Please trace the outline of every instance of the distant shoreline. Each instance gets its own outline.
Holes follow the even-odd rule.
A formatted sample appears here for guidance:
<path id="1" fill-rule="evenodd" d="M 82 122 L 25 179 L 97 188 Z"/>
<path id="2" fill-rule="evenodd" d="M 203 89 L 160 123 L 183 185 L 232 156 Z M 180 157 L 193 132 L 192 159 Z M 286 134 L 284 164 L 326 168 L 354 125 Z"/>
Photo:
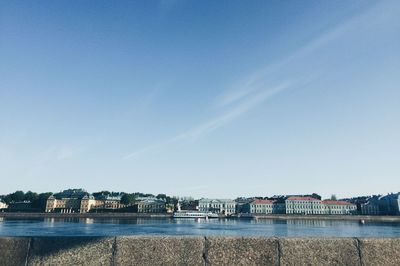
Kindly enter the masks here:
<path id="1" fill-rule="evenodd" d="M 400 222 L 400 216 L 377 216 L 355 215 L 286 215 L 283 214 L 279 215 L 255 215 L 252 219 L 261 219 L 284 220 L 329 220 L 352 221 L 359 221 L 364 220 L 362 221 L 379 222 Z"/>
<path id="2" fill-rule="evenodd" d="M 0 212 L 0 217 L 5 218 L 21 219 L 44 218 L 123 218 L 127 219 L 132 218 L 172 218 L 172 214 L 160 213 L 42 213 Z M 359 221 L 363 220 L 373 222 L 400 222 L 400 216 L 376 216 L 354 215 L 286 215 L 282 214 L 280 215 L 252 215 L 250 216 L 246 215 L 227 217 L 229 219 L 259 219 L 282 220 L 326 220 Z"/>
<path id="3" fill-rule="evenodd" d="M 11 212 L 0 212 L 0 217 L 9 218 L 21 219 L 40 218 L 168 218 L 172 217 L 172 214 L 160 213 L 33 213 Z"/>

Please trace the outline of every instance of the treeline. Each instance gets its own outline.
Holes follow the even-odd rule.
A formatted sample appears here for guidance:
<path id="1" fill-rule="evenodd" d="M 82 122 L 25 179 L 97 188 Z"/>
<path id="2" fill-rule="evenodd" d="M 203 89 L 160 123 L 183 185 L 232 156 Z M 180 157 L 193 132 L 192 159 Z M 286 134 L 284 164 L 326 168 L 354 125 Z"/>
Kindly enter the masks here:
<path id="1" fill-rule="evenodd" d="M 29 191 L 25 193 L 22 191 L 17 191 L 15 192 L 1 197 L 2 201 L 8 204 L 15 202 L 22 202 L 26 201 L 31 203 L 31 207 L 37 209 L 44 209 L 46 205 L 46 202 L 49 196 L 53 194 L 54 193 L 49 192 L 43 193 L 39 193 L 39 194 L 35 192 Z"/>
<path id="2" fill-rule="evenodd" d="M 152 194 L 146 194 L 138 192 L 134 192 L 136 193 L 124 193 L 121 198 L 121 203 L 127 205 L 133 204 L 136 201 L 140 198 L 147 197 L 154 197 L 158 199 L 164 200 L 166 203 L 167 204 L 174 204 L 174 205 L 178 202 L 178 198 L 174 197 L 167 196 L 166 194 L 159 194 L 156 196 Z"/>
<path id="3" fill-rule="evenodd" d="M 42 193 L 38 193 L 30 191 L 26 192 L 20 191 L 16 191 L 16 192 L 1 196 L 0 195 L 0 200 L 8 204 L 18 202 L 30 202 L 32 207 L 32 208 L 45 209 L 47 199 L 53 194 L 58 194 L 50 192 Z M 145 198 L 152 197 L 163 200 L 168 204 L 176 204 L 178 200 L 176 197 L 171 197 L 165 194 L 161 194 L 155 195 L 147 193 L 135 192 L 134 193 L 118 192 L 104 190 L 102 191 L 91 193 L 95 198 L 99 198 L 103 196 L 121 197 L 121 203 L 127 205 L 133 204 L 135 202 L 140 198 Z M 75 191 L 86 192 L 84 189 L 68 189 L 64 191 Z"/>

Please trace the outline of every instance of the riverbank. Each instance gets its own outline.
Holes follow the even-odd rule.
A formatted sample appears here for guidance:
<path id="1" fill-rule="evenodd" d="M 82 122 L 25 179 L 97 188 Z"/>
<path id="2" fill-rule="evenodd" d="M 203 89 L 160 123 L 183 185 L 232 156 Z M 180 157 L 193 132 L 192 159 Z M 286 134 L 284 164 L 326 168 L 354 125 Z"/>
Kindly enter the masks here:
<path id="1" fill-rule="evenodd" d="M 0 212 L 0 217 L 6 218 L 19 219 L 46 218 L 117 218 L 121 219 L 125 218 L 129 219 L 132 218 L 172 218 L 172 214 L 160 213 L 156 213 L 152 214 L 148 213 L 42 213 Z M 285 220 L 328 220 L 351 221 L 387 222 L 400 222 L 400 216 L 376 216 L 354 215 L 278 215 L 260 215 L 247 215 L 228 217 L 221 217 L 219 218 L 236 219 L 258 219 Z"/>
<path id="2" fill-rule="evenodd" d="M 359 221 L 382 222 L 400 222 L 400 216 L 376 216 L 356 215 L 254 215 L 250 218 L 255 219 L 262 219 L 285 220 L 329 220 L 350 221 Z M 241 217 L 244 218 L 246 217 Z"/>
<path id="3" fill-rule="evenodd" d="M 16 213 L 10 212 L 0 212 L 0 217 L 6 218 L 19 219 L 43 218 L 153 218 L 170 218 L 173 216 L 170 214 L 165 214 L 161 213 L 157 214 L 143 213 L 28 213 L 14 212 Z"/>

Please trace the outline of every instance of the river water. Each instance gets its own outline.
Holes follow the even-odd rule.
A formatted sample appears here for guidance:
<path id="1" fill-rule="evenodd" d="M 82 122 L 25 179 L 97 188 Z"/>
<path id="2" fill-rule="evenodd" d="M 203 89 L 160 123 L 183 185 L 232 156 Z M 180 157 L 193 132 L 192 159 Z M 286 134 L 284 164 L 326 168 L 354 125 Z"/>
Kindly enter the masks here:
<path id="1" fill-rule="evenodd" d="M 299 236 L 348 237 L 400 237 L 400 222 L 368 222 L 361 224 L 357 221 L 308 220 L 269 220 L 224 219 L 196 220 L 161 218 L 134 218 L 130 219 L 88 218 L 52 218 L 30 219 L 16 219 L 0 218 L 0 236 L 107 236 L 130 235 L 188 235 L 211 236 L 268 236 L 291 237 Z"/>

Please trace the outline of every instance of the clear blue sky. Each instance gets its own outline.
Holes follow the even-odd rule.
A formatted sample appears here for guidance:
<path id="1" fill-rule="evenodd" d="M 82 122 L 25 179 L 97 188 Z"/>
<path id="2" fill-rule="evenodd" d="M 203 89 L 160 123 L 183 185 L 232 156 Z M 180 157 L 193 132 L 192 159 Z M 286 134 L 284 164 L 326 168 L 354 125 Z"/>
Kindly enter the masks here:
<path id="1" fill-rule="evenodd" d="M 82 187 L 88 190 L 137 191 L 199 197 L 227 197 L 306 193 L 318 192 L 325 197 L 335 194 L 340 197 L 400 191 L 400 1 L 113 1 L 0 1 L 0 194 L 17 190 L 58 191 L 65 188 Z"/>

